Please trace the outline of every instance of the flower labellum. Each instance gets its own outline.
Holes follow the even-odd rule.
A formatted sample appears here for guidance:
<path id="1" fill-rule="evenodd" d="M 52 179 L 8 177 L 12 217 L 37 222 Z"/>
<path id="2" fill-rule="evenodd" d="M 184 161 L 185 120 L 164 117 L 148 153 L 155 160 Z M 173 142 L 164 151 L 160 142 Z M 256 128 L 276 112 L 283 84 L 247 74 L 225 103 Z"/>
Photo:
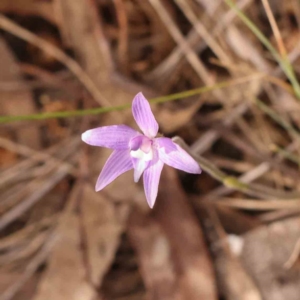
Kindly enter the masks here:
<path id="1" fill-rule="evenodd" d="M 120 125 L 106 126 L 93 129 L 87 131 L 82 134 L 82 140 L 86 143 L 95 146 L 110 148 L 114 150 L 106 162 L 101 172 L 96 184 L 96 191 L 100 191 L 120 175 L 129 170 L 134 169 L 134 181 L 138 182 L 142 174 L 146 198 L 150 208 L 153 208 L 157 195 L 160 176 L 164 164 L 171 166 L 189 173 L 200 174 L 201 170 L 197 162 L 183 149 L 169 138 L 161 137 L 156 137 L 158 130 L 158 124 L 151 110 L 149 103 L 142 93 L 138 93 L 133 99 L 132 108 L 132 112 L 135 120 L 143 134 L 125 125 Z"/>

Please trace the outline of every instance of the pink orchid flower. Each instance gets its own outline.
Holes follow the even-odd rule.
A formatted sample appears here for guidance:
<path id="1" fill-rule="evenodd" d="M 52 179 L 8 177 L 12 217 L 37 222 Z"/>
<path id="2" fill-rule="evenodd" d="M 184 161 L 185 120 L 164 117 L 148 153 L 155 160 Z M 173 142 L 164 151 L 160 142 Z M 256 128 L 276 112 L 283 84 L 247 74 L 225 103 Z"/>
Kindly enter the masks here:
<path id="1" fill-rule="evenodd" d="M 138 93 L 133 99 L 132 108 L 132 112 L 135 120 L 143 134 L 125 125 L 120 125 L 106 126 L 93 129 L 87 131 L 82 134 L 82 140 L 89 145 L 110 148 L 114 150 L 106 162 L 101 172 L 96 184 L 96 191 L 100 191 L 120 175 L 129 170 L 134 169 L 134 181 L 138 182 L 142 174 L 146 198 L 149 206 L 153 208 L 156 200 L 161 172 L 164 164 L 189 173 L 200 174 L 201 170 L 197 162 L 183 149 L 169 138 L 163 137 L 156 137 L 157 135 L 159 126 L 151 110 L 149 103 L 142 93 Z"/>

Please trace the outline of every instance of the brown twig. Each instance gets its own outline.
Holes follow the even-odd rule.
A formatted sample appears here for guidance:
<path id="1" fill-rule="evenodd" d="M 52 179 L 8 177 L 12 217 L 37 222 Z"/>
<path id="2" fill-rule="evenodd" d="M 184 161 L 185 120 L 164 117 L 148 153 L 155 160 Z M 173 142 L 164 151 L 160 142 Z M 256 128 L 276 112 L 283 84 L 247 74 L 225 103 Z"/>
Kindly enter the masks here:
<path id="1" fill-rule="evenodd" d="M 191 66 L 202 80 L 208 85 L 213 84 L 213 81 L 211 76 L 194 51 L 190 46 L 177 27 L 175 23 L 171 18 L 168 12 L 159 0 L 149 0 L 153 7 L 156 11 L 174 39 L 182 49 L 185 54 L 187 59 Z"/>
<path id="2" fill-rule="evenodd" d="M 23 40 L 27 41 L 28 43 L 32 44 L 55 58 L 69 69 L 78 79 L 85 87 L 96 101 L 101 105 L 106 106 L 110 106 L 110 102 L 105 98 L 103 96 L 93 81 L 77 62 L 64 53 L 64 52 L 55 46 L 31 32 L 12 21 L 8 18 L 1 14 L 0 15 L 0 28 L 18 37 Z"/>
<path id="3" fill-rule="evenodd" d="M 300 201 L 299 199 L 279 200 L 255 200 L 251 199 L 229 198 L 218 198 L 217 201 L 213 202 L 214 204 L 222 206 L 228 206 L 234 208 L 249 210 L 258 210 L 256 211 L 263 210 L 288 210 L 288 209 L 292 210 L 299 207 L 300 205 Z"/>
<path id="4" fill-rule="evenodd" d="M 128 70 L 127 64 L 128 62 L 128 33 L 129 35 L 128 28 L 128 19 L 127 15 L 125 2 L 122 0 L 113 0 L 113 1 L 115 5 L 119 26 L 118 50 L 118 54 L 119 62 L 122 68 L 123 72 L 127 72 L 125 71 Z"/>
<path id="5" fill-rule="evenodd" d="M 37 189 L 20 203 L 13 208 L 2 216 L 0 220 L 0 230 L 4 229 L 7 226 L 17 218 L 29 209 L 36 203 L 40 200 L 42 196 L 48 192 L 59 182 L 66 176 L 69 170 L 64 164 L 63 166 L 59 167 L 55 173 L 49 178 L 48 177 L 46 182 L 41 182 L 36 185 Z"/>
<path id="6" fill-rule="evenodd" d="M 39 252 L 32 259 L 28 264 L 25 269 L 20 276 L 10 287 L 6 289 L 2 295 L 0 296 L 0 300 L 8 300 L 12 299 L 15 295 L 24 285 L 31 276 L 35 273 L 38 268 L 44 261 L 47 257 L 49 253 L 50 252 L 57 241 L 57 236 L 54 234 L 52 234 Z"/>
<path id="7" fill-rule="evenodd" d="M 279 29 L 276 22 L 270 6 L 268 0 L 262 0 L 262 2 L 266 12 L 268 18 L 274 34 L 280 54 L 281 54 L 282 58 L 286 58 L 287 56 L 287 52 L 282 39 Z"/>

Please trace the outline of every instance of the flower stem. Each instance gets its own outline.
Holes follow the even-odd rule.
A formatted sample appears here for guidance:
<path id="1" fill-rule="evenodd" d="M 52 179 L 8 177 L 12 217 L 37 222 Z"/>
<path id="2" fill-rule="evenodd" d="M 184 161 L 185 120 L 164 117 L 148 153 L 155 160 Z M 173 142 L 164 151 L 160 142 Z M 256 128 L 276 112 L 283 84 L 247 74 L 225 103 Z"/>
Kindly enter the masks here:
<path id="1" fill-rule="evenodd" d="M 288 193 L 283 191 L 276 190 L 262 185 L 250 183 L 246 183 L 233 176 L 231 176 L 222 171 L 216 166 L 203 157 L 194 153 L 192 153 L 189 147 L 180 137 L 176 136 L 172 140 L 178 144 L 194 158 L 199 164 L 202 169 L 215 179 L 220 182 L 225 186 L 232 189 L 240 191 L 248 195 L 260 198 L 268 198 L 287 199 L 294 199 L 300 197 L 300 192 L 292 192 Z"/>
<path id="2" fill-rule="evenodd" d="M 80 110 L 67 111 L 55 112 L 41 113 L 28 115 L 8 116 L 0 116 L 0 124 L 14 122 L 18 121 L 35 120 L 44 120 L 54 118 L 63 118 L 83 116 L 92 115 L 96 115 L 116 111 L 127 109 L 131 107 L 131 103 L 112 107 L 99 107 L 90 109 Z M 254 78 L 257 79 L 257 74 L 256 77 L 251 76 L 247 76 L 236 80 L 225 81 L 218 83 L 214 85 L 201 87 L 196 89 L 189 90 L 165 96 L 154 98 L 149 101 L 152 103 L 160 103 L 177 100 L 201 94 L 207 93 L 214 90 L 223 88 L 235 85 L 244 83 Z M 264 76 L 263 74 L 258 77 Z"/>

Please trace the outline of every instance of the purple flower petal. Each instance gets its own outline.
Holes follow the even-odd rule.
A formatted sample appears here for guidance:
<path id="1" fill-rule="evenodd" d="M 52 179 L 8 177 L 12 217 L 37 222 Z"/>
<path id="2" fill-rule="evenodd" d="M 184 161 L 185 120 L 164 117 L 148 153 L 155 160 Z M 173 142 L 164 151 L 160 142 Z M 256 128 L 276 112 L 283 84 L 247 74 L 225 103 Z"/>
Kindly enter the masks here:
<path id="1" fill-rule="evenodd" d="M 157 159 L 156 161 L 151 161 L 148 168 L 144 171 L 143 179 L 144 185 L 144 189 L 148 205 L 149 205 L 152 209 L 154 205 L 156 200 L 161 172 L 164 164 L 161 160 Z"/>
<path id="2" fill-rule="evenodd" d="M 134 182 L 138 182 L 142 174 L 149 164 L 149 161 L 146 161 L 142 159 L 136 158 L 132 158 L 132 160 L 134 171 Z"/>
<path id="3" fill-rule="evenodd" d="M 130 150 L 137 151 L 139 149 L 143 142 L 144 138 L 147 138 L 143 135 L 138 135 L 140 136 L 135 137 L 130 140 L 129 145 Z"/>
<path id="4" fill-rule="evenodd" d="M 133 100 L 132 108 L 132 112 L 135 120 L 138 125 L 145 135 L 151 138 L 155 137 L 157 135 L 158 129 L 158 124 L 151 110 L 149 103 L 142 93 L 141 92 L 137 94 Z"/>
<path id="5" fill-rule="evenodd" d="M 167 154 L 173 151 L 177 151 L 177 148 L 175 143 L 169 138 L 164 137 L 160 137 L 155 139 L 155 142 L 158 147 L 159 148 L 163 148 L 165 149 L 165 153 L 167 153 Z"/>
<path id="6" fill-rule="evenodd" d="M 100 191 L 102 189 L 123 173 L 133 168 L 133 166 L 129 150 L 115 150 L 110 156 L 106 162 L 98 178 L 96 185 L 96 191 Z"/>
<path id="7" fill-rule="evenodd" d="M 190 173 L 196 174 L 200 174 L 202 172 L 200 167 L 198 163 L 184 150 L 178 145 L 172 142 L 176 147 L 177 149 L 176 151 L 172 151 L 168 153 L 166 152 L 164 148 L 160 148 L 159 151 L 159 158 L 166 164 L 177 169 Z"/>
<path id="8" fill-rule="evenodd" d="M 125 125 L 114 125 L 112 126 L 106 126 L 88 130 L 82 134 L 82 140 L 88 144 L 95 146 L 105 147 L 117 150 L 129 149 L 129 143 L 132 138 L 141 134 L 135 130 Z"/>
<path id="9" fill-rule="evenodd" d="M 138 135 L 140 136 L 134 137 L 134 138 L 130 140 L 129 144 L 129 148 L 134 151 L 136 151 L 139 149 L 140 149 L 146 153 L 147 153 L 151 150 L 153 142 L 151 139 L 143 135 Z"/>

